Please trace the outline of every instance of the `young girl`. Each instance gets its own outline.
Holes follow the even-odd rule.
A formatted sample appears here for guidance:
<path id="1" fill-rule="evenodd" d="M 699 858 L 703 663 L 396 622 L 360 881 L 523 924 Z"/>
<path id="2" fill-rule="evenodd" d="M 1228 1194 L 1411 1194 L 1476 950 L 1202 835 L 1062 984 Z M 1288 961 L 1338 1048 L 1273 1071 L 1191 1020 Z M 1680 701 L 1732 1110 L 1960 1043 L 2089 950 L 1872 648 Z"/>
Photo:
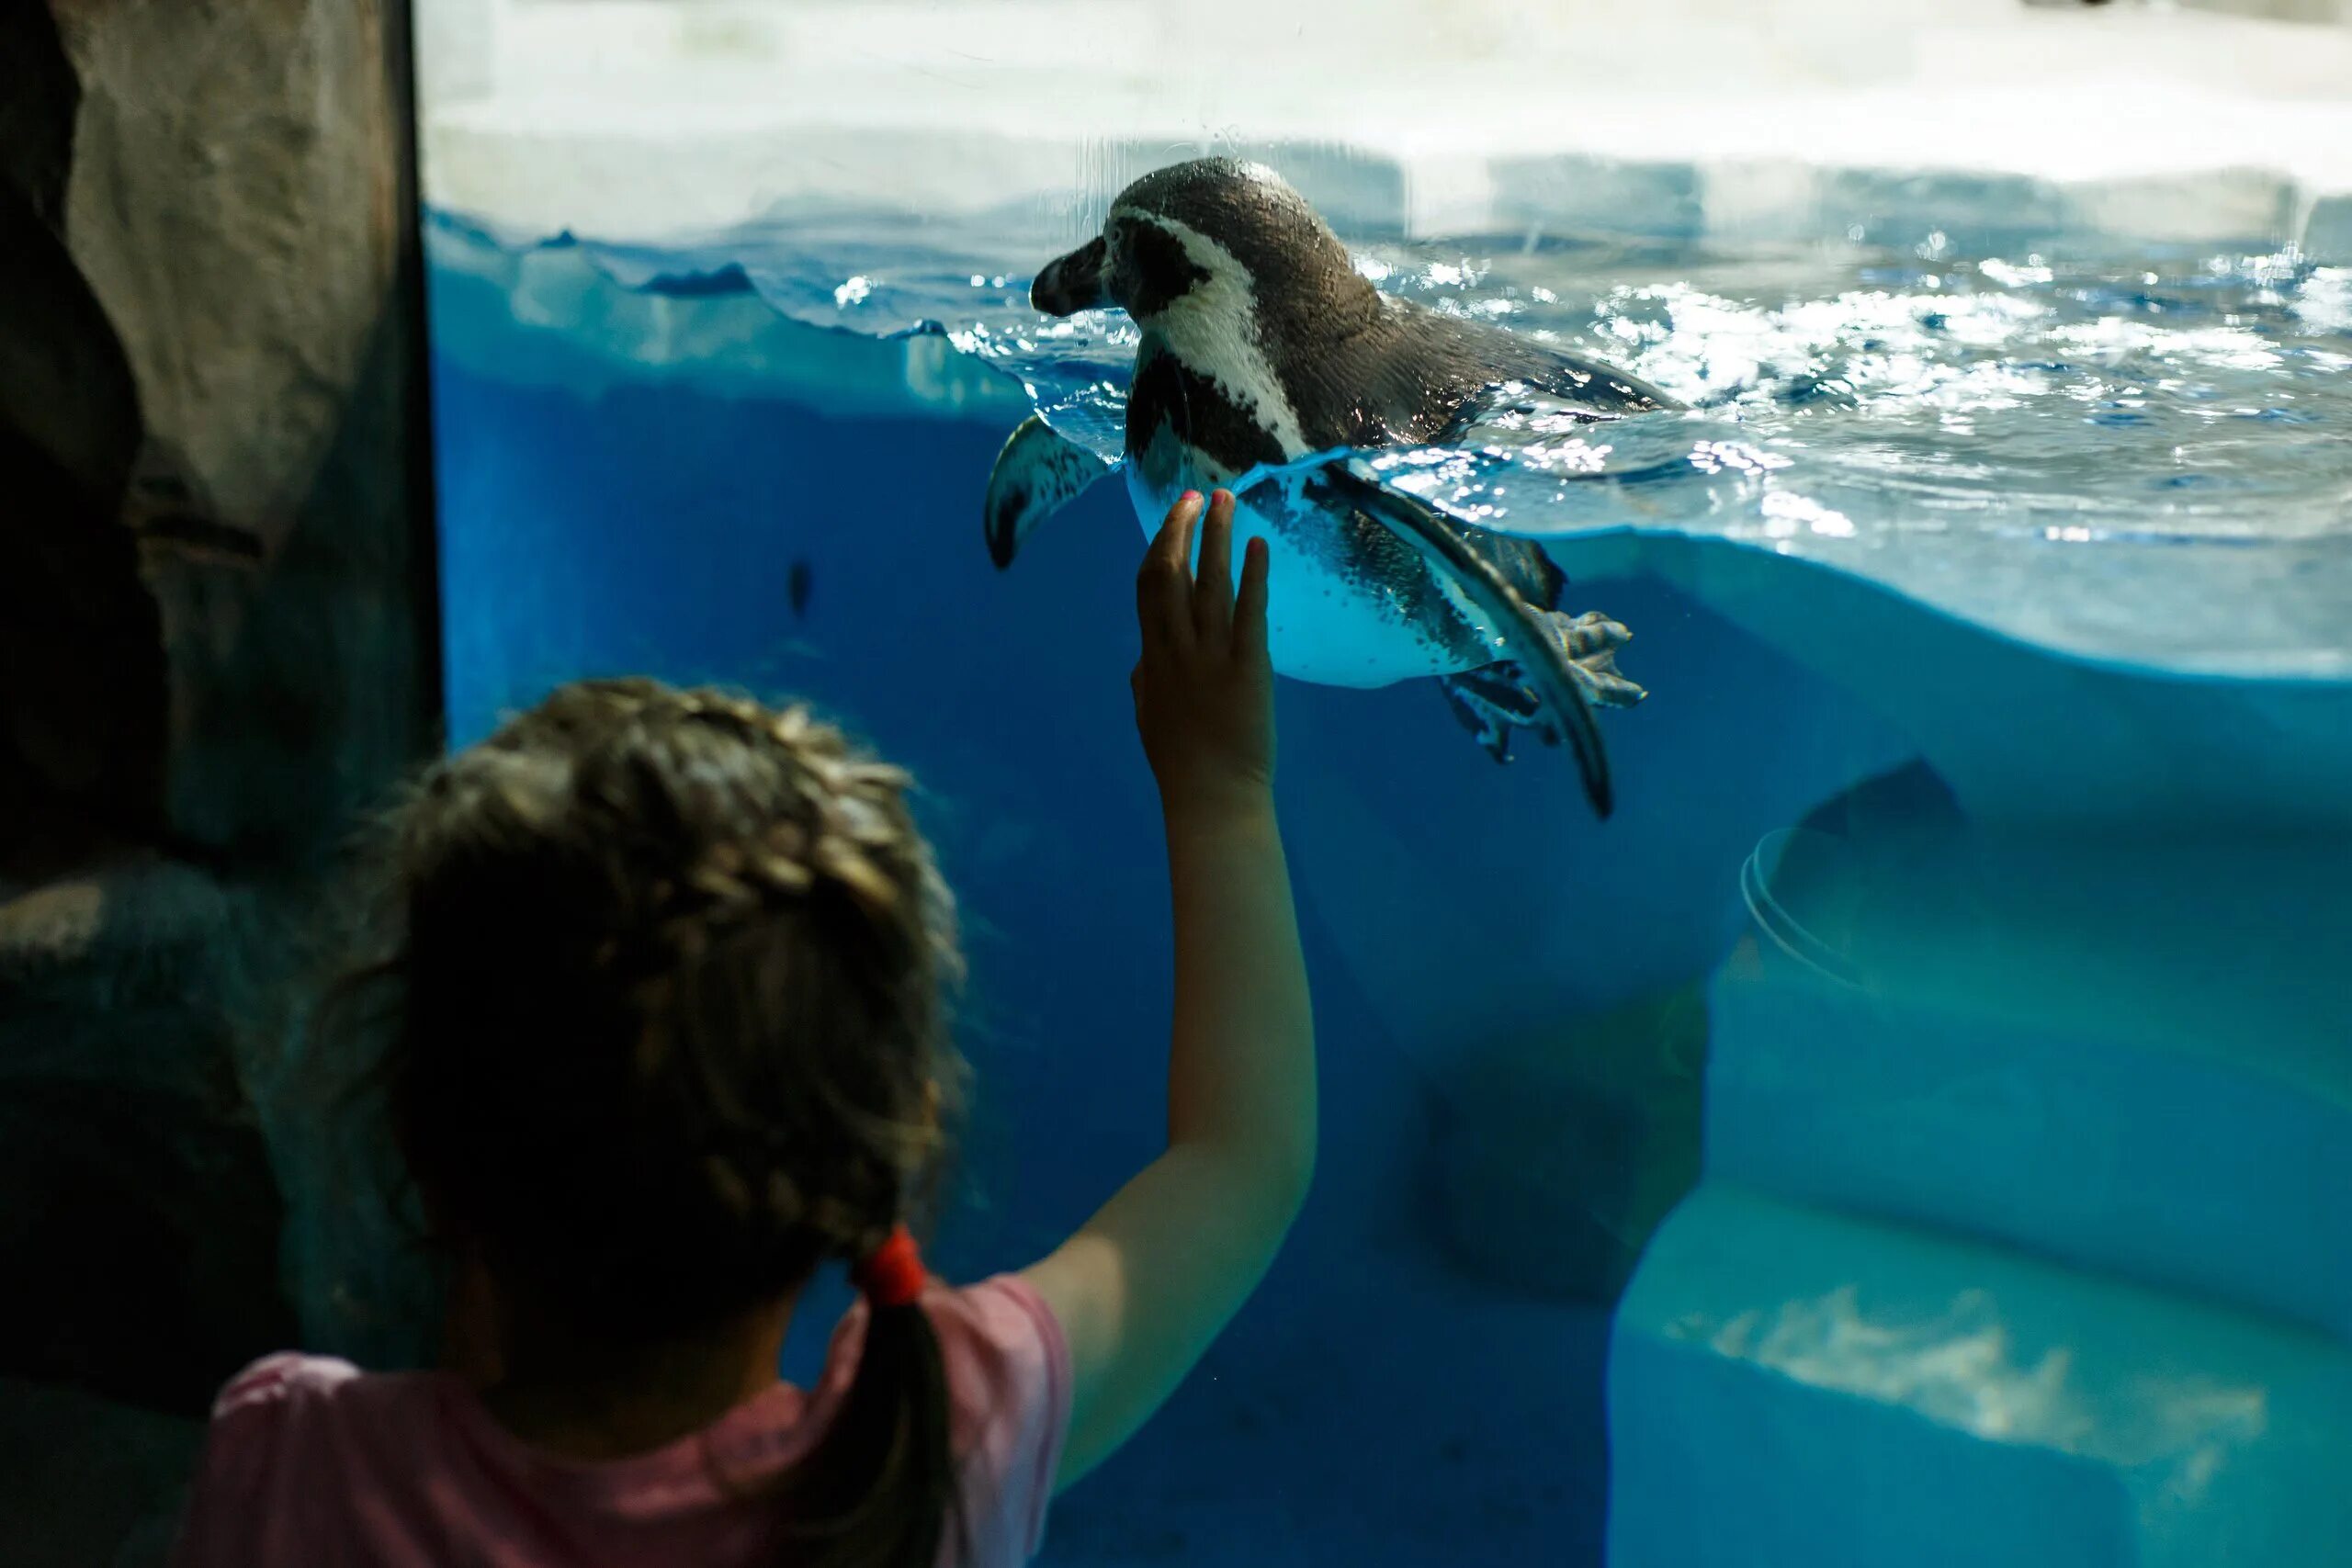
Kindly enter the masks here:
<path id="1" fill-rule="evenodd" d="M 392 1129 L 433 1231 L 455 1261 L 447 1371 L 379 1375 L 300 1354 L 270 1357 L 233 1380 L 219 1398 L 176 1558 L 183 1565 L 553 1564 L 904 1568 L 1023 1562 L 1039 1545 L 1047 1499 L 1116 1448 L 1170 1393 L 1261 1278 L 1304 1198 L 1314 1156 L 1316 1098 L 1309 1003 L 1271 792 L 1272 746 L 1264 548 L 1253 544 L 1233 591 L 1230 496 L 1207 507 L 1197 580 L 1187 566 L 1200 497 L 1171 511 L 1139 574 L 1136 718 L 1163 799 L 1174 898 L 1176 976 L 1167 1149 L 1049 1258 L 960 1291 L 926 1277 L 907 1226 L 923 1212 L 956 1081 L 942 1001 L 956 966 L 949 900 L 903 802 L 907 780 L 800 713 L 636 680 L 575 684 L 431 772 L 394 820 L 396 1039 L 385 1066 Z M 800 1292 L 823 1259 L 849 1260 L 865 1298 L 838 1328 L 825 1373 L 806 1392 L 776 1381 L 779 1347 Z"/>

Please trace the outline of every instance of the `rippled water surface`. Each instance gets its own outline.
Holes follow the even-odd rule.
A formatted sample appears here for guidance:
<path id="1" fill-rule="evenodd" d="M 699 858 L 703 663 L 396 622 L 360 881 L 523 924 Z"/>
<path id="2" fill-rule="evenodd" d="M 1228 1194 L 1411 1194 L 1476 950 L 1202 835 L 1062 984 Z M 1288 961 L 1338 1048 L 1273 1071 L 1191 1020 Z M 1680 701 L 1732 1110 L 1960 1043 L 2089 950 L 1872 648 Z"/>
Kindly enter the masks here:
<path id="1" fill-rule="evenodd" d="M 2066 652 L 2191 671 L 2352 676 L 2352 270 L 2273 255 L 1961 256 L 1932 241 L 1912 252 L 1504 240 L 1358 244 L 1359 267 L 1389 291 L 1616 361 L 1690 401 L 1690 411 L 1582 428 L 1508 396 L 1464 447 L 1385 453 L 1388 477 L 1493 528 L 1544 537 L 1629 525 L 1741 540 L 1848 568 L 1956 615 Z M 752 290 L 791 318 L 878 336 L 928 330 L 1020 381 L 1057 428 L 1114 458 L 1134 328 L 1115 312 L 1050 321 L 1027 307 L 1027 277 L 1071 241 L 1070 225 L 1034 217 L 948 224 L 837 212 L 673 248 L 584 246 L 588 258 L 624 286 L 682 297 Z"/>

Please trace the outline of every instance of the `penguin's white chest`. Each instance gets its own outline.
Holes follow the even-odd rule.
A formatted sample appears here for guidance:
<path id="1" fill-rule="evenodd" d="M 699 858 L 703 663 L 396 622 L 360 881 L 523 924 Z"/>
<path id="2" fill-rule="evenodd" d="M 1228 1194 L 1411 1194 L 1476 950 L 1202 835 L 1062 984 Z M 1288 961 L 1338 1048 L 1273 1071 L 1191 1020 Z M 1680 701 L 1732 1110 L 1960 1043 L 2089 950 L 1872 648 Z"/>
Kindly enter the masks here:
<path id="1" fill-rule="evenodd" d="M 1248 539 L 1263 537 L 1269 548 L 1269 644 L 1274 668 L 1283 675 L 1324 684 L 1367 688 L 1454 671 L 1503 657 L 1499 637 L 1487 658 L 1464 660 L 1457 629 L 1428 626 L 1406 609 L 1413 585 L 1385 582 L 1351 550 L 1340 520 L 1314 507 L 1286 506 L 1259 485 L 1251 500 L 1236 503 L 1234 561 L 1237 574 Z M 1186 489 L 1208 491 L 1240 477 L 1220 470 L 1201 453 L 1163 430 L 1148 449 L 1124 468 L 1129 496 L 1146 536 L 1156 536 L 1169 509 Z"/>

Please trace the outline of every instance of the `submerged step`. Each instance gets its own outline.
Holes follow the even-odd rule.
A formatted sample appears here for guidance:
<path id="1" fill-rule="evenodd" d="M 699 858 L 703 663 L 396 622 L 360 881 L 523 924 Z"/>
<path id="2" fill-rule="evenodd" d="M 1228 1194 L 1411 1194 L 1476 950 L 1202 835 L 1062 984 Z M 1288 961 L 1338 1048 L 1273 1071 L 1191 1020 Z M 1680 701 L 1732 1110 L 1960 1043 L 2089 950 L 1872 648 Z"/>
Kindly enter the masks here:
<path id="1" fill-rule="evenodd" d="M 1862 828 L 1853 838 L 1809 829 L 1768 840 L 1744 879 L 1758 932 L 1747 962 L 1727 964 L 1710 985 L 1707 1175 L 1793 1201 L 2000 1241 L 2067 1263 L 2238 1304 L 2352 1339 L 2352 1218 L 2326 1196 L 2352 1188 L 2352 998 L 2335 956 L 2352 937 L 2352 913 L 2332 891 L 2344 841 L 2132 845 L 1972 833 L 1945 844 L 1905 848 Z"/>
<path id="2" fill-rule="evenodd" d="M 2352 1534 L 2352 1498 L 2340 1483 L 2352 1456 L 2352 1348 L 2283 1323 L 1898 1226 L 1838 1217 L 1711 1181 L 1689 1198 L 1654 1241 L 1618 1313 L 1608 1371 L 1611 1450 L 1610 1560 L 1615 1568 L 2217 1568 L 2332 1562 Z"/>

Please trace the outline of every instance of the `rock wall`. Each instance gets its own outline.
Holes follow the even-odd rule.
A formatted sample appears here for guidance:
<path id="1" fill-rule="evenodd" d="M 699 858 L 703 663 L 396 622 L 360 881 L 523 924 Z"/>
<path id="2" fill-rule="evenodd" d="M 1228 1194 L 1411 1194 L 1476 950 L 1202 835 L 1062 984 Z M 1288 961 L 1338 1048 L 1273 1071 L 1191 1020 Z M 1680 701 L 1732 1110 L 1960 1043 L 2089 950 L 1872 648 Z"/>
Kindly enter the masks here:
<path id="1" fill-rule="evenodd" d="M 397 0 L 34 0 L 0 8 L 0 1272 L 15 1281 L 0 1320 L 0 1434 L 28 1430 L 27 1399 L 70 1411 L 81 1437 L 117 1422 L 141 1453 L 169 1450 L 157 1422 L 196 1425 L 223 1376 L 298 1335 L 281 1277 L 284 1155 L 263 1137 L 253 1086 L 279 1055 L 278 1026 L 323 871 L 359 810 L 434 739 L 438 709 L 403 5 Z M 0 1537 L 46 1561 L 86 1562 L 100 1535 L 137 1558 L 167 1537 L 166 1465 L 144 1467 L 141 1497 L 95 1480 L 85 1496 L 0 1465 Z"/>

